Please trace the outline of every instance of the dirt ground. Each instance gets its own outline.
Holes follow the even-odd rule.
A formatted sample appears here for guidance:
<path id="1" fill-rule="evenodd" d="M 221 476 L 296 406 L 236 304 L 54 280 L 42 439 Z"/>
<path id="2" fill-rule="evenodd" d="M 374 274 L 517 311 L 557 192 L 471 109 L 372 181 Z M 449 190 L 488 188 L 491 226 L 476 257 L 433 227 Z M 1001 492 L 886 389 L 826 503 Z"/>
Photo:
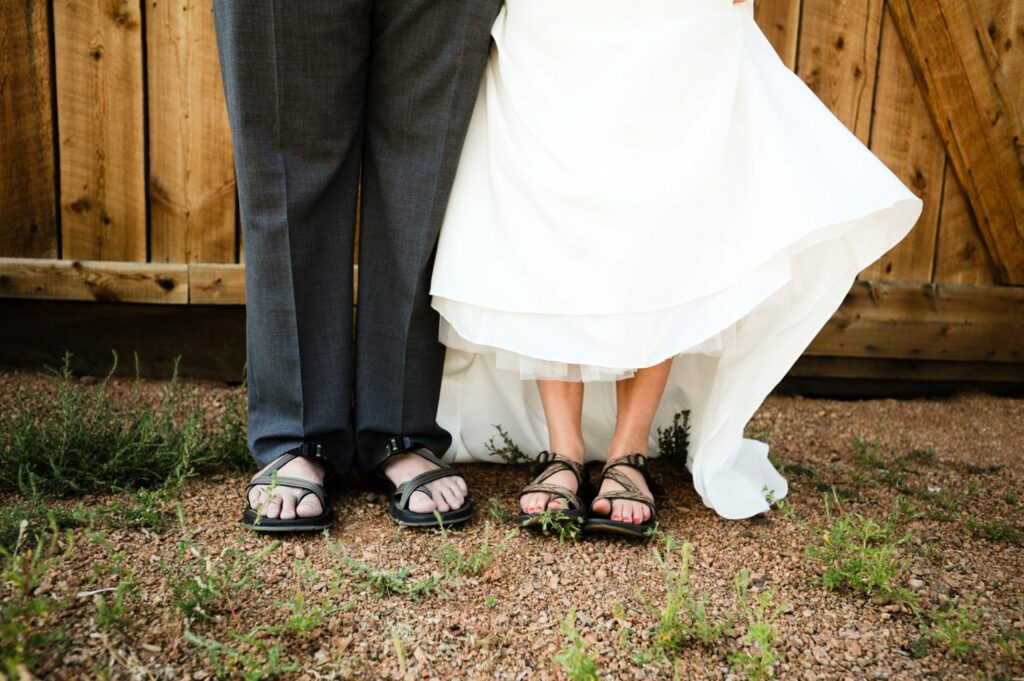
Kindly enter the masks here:
<path id="1" fill-rule="evenodd" d="M 688 584 L 715 618 L 731 609 L 737 572 L 749 570 L 751 594 L 774 592 L 779 614 L 768 618 L 778 658 L 770 667 L 776 678 L 1024 678 L 1024 547 L 1020 540 L 1024 494 L 1024 400 L 966 393 L 941 399 L 839 401 L 770 395 L 749 425 L 748 433 L 766 441 L 791 486 L 782 508 L 740 522 L 722 519 L 703 505 L 686 472 L 661 460 L 654 471 L 669 493 L 659 504 L 659 536 L 649 543 L 584 536 L 572 541 L 526 531 L 509 536 L 516 492 L 529 478 L 521 465 L 461 465 L 476 506 L 475 522 L 446 536 L 397 527 L 386 517 L 386 499 L 349 480 L 333 495 L 338 521 L 328 535 L 285 537 L 279 547 L 253 566 L 247 584 L 224 586 L 199 619 L 186 617 L 175 589 L 197 570 L 221 564 L 238 550 L 251 557 L 273 541 L 240 528 L 245 477 L 222 476 L 188 482 L 180 498 L 190 540 L 174 520 L 165 530 L 105 528 L 105 541 L 76 528 L 74 548 L 57 564 L 39 591 L 66 603 L 53 617 L 64 627 L 65 643 L 54 647 L 33 672 L 49 679 L 93 677 L 195 679 L 258 673 L 275 650 L 296 667 L 286 678 L 564 679 L 565 669 L 554 661 L 571 641 L 558 624 L 574 608 L 574 626 L 601 679 L 660 678 L 747 678 L 729 655 L 744 648 L 741 629 L 710 643 L 689 641 L 659 658 L 650 654 L 671 583 L 653 548 L 677 566 L 680 552 L 665 548 L 666 538 L 693 545 Z M 832 485 L 839 491 L 843 512 L 885 520 L 903 498 L 920 512 L 900 514 L 899 529 L 910 537 L 895 549 L 907 566 L 893 582 L 915 594 L 924 612 L 941 612 L 945 604 L 972 604 L 977 626 L 965 629 L 971 648 L 960 656 L 938 642 L 922 650 L 922 621 L 905 602 L 885 603 L 847 589 L 828 589 L 820 583 L 823 563 L 805 555 L 805 546 L 820 545 L 827 512 L 822 494 Z M 126 573 L 137 588 L 124 602 L 118 627 L 99 617 L 94 590 L 115 588 Z M 495 547 L 491 564 L 452 575 L 450 555 L 480 555 L 486 540 Z M 404 571 L 396 593 L 381 593 L 355 565 L 371 570 Z M 852 440 L 877 438 L 879 465 L 866 462 Z M 219 404 L 230 389 L 214 384 L 195 383 L 211 405 Z M 8 372 L 0 387 L 35 380 L 26 372 Z M 433 576 L 440 584 L 422 594 L 402 593 L 404 586 L 429 584 Z M 259 624 L 293 623 L 289 633 L 260 631 Z"/>

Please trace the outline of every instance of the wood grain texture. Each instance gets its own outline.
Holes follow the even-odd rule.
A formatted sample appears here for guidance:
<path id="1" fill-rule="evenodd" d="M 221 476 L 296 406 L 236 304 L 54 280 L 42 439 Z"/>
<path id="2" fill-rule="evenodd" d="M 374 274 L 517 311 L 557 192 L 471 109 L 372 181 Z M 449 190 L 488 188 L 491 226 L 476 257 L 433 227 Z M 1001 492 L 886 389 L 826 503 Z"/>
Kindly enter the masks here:
<path id="1" fill-rule="evenodd" d="M 149 194 L 151 210 L 150 257 L 153 262 L 234 263 L 236 256 L 235 205 L 235 181 L 230 133 L 216 47 L 211 0 L 149 0 L 146 4 L 149 140 L 150 166 Z"/>
<path id="2" fill-rule="evenodd" d="M 869 138 L 882 17 L 883 0 L 803 0 L 797 68 L 797 74 L 851 131 L 866 144 Z"/>
<path id="3" fill-rule="evenodd" d="M 947 158 L 946 174 L 938 236 L 933 280 L 938 283 L 994 285 L 994 266 L 978 228 L 964 192 L 952 167 Z"/>
<path id="4" fill-rule="evenodd" d="M 801 0 L 755 0 L 754 8 L 755 18 L 762 31 L 772 44 L 782 60 L 791 70 L 795 70 L 800 29 Z"/>
<path id="5" fill-rule="evenodd" d="M 854 285 L 839 309 L 809 346 L 807 355 L 853 356 L 1017 363 L 1024 361 L 1024 288 L 1012 287 L 969 286 L 858 281 Z"/>
<path id="6" fill-rule="evenodd" d="M 62 230 L 62 257 L 69 259 L 94 259 L 144 262 L 147 256 L 146 233 L 145 166 L 141 13 L 138 0 L 55 0 L 53 6 L 58 110 Z"/>
<path id="7" fill-rule="evenodd" d="M 245 269 L 243 265 L 237 264 L 190 264 L 188 269 L 189 287 L 189 304 L 244 305 L 246 301 L 245 280 Z"/>
<path id="8" fill-rule="evenodd" d="M 138 263 L 115 261 L 65 260 L 14 258 L 0 258 L 0 297 L 72 300 L 82 300 L 186 304 L 188 300 L 188 265 Z"/>
<path id="9" fill-rule="evenodd" d="M 32 0 L 5 0 L 0 6 L 0 129 L 0 256 L 19 257 L 58 257 L 56 193 L 52 123 L 51 68 L 49 41 L 49 22 L 45 3 Z"/>
<path id="10" fill-rule="evenodd" d="M 995 281 L 1006 284 L 1024 284 L 1024 127 L 1000 65 L 998 56 L 975 0 L 889 0 L 893 16 L 934 120 L 946 146 L 950 159 L 970 204 L 995 269 Z"/>
<path id="11" fill-rule="evenodd" d="M 889 12 L 885 12 L 883 18 L 878 76 L 869 148 L 924 202 L 923 212 L 913 230 L 898 244 L 860 274 L 860 278 L 896 281 L 931 281 L 941 204 L 946 155 L 943 143 L 935 128 Z"/>

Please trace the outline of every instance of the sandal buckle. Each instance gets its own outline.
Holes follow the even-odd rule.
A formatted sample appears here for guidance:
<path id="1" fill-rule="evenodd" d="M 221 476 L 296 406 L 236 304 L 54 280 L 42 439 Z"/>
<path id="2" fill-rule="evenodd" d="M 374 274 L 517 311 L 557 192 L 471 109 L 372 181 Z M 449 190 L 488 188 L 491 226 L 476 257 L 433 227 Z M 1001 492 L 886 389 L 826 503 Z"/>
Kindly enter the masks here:
<path id="1" fill-rule="evenodd" d="M 298 449 L 298 455 L 303 457 L 325 462 L 328 462 L 328 457 L 324 454 L 322 443 L 316 442 L 303 442 Z"/>
<path id="2" fill-rule="evenodd" d="M 409 436 L 397 436 L 389 439 L 385 444 L 385 451 L 387 456 L 389 457 L 396 454 L 409 451 L 415 448 L 415 442 Z"/>

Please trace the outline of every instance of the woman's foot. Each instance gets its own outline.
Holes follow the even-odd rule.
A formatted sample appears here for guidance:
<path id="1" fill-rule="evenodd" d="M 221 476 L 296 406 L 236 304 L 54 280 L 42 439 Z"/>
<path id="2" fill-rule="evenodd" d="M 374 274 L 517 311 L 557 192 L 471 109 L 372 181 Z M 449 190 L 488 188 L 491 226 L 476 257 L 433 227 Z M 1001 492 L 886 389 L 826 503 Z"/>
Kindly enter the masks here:
<path id="1" fill-rule="evenodd" d="M 248 498 L 249 505 L 265 518 L 287 520 L 320 516 L 324 511 L 316 494 L 309 494 L 306 490 L 281 484 L 270 490 L 268 486 L 263 485 L 254 487 L 249 491 Z M 325 470 L 322 464 L 302 457 L 296 457 L 280 468 L 277 472 L 278 477 L 294 477 L 310 481 L 319 485 L 323 484 Z M 305 495 L 297 504 L 296 501 L 301 495 Z"/>
<path id="2" fill-rule="evenodd" d="M 591 507 L 593 514 L 610 518 L 612 520 L 638 524 L 645 522 L 651 517 L 651 508 L 643 503 L 635 501 L 619 499 L 605 499 L 600 496 L 610 492 L 624 490 L 623 486 L 609 477 L 605 477 L 598 492 L 598 495 Z M 652 498 L 651 492 L 642 473 L 631 466 L 621 465 L 614 469 L 635 484 L 642 494 Z M 624 456 L 608 458 L 610 462 Z"/>
<path id="3" fill-rule="evenodd" d="M 461 476 L 449 476 L 427 483 L 426 488 L 432 493 L 428 495 L 420 491 L 414 492 L 409 498 L 408 509 L 415 513 L 432 513 L 435 509 L 442 514 L 462 507 L 468 494 L 467 484 Z M 382 468 L 384 474 L 396 487 L 420 474 L 439 467 L 415 453 L 405 453 L 391 456 Z"/>
<path id="4" fill-rule="evenodd" d="M 537 513 L 546 509 L 555 510 L 563 510 L 569 507 L 566 498 L 553 493 L 537 491 L 525 494 L 520 499 L 520 506 L 523 513 Z M 567 467 L 552 474 L 543 480 L 544 484 L 562 487 L 578 495 L 579 491 L 579 482 L 574 471 Z M 579 465 L 582 469 L 584 458 L 584 444 L 580 442 L 575 444 L 569 443 L 560 443 L 563 447 L 549 450 Z"/>

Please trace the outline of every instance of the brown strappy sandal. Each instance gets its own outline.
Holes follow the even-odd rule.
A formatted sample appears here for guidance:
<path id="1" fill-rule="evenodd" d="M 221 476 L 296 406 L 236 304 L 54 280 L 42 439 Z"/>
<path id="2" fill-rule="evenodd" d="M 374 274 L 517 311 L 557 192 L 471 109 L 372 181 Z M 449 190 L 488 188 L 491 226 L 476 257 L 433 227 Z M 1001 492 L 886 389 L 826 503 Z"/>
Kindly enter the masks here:
<path id="1" fill-rule="evenodd" d="M 583 465 L 565 456 L 545 450 L 538 455 L 535 461 L 533 481 L 522 489 L 517 498 L 519 501 L 527 494 L 540 492 L 552 495 L 548 503 L 555 498 L 562 498 L 564 502 L 562 509 L 550 509 L 550 513 L 581 523 L 585 515 L 585 500 L 591 497 L 594 490 L 589 478 L 585 473 Z M 522 527 L 542 526 L 544 518 L 550 515 L 544 510 L 532 513 L 521 512 L 515 519 L 516 524 Z M 571 471 L 577 482 L 577 493 L 564 486 L 546 482 L 552 476 L 561 471 Z"/>
<path id="2" fill-rule="evenodd" d="M 615 468 L 621 466 L 627 466 L 639 471 L 653 494 L 660 488 L 652 478 L 648 469 L 647 458 L 644 454 L 636 453 L 610 460 L 603 467 L 597 487 L 600 488 L 606 477 L 617 483 L 623 488 L 597 495 L 591 503 L 590 510 L 584 523 L 584 531 L 610 533 L 638 537 L 649 537 L 651 529 L 656 525 L 654 498 L 643 493 L 633 481 Z M 625 500 L 638 502 L 650 507 L 650 517 L 642 523 L 637 523 L 614 520 L 610 516 L 595 515 L 592 504 L 601 498 L 609 500 Z"/>

